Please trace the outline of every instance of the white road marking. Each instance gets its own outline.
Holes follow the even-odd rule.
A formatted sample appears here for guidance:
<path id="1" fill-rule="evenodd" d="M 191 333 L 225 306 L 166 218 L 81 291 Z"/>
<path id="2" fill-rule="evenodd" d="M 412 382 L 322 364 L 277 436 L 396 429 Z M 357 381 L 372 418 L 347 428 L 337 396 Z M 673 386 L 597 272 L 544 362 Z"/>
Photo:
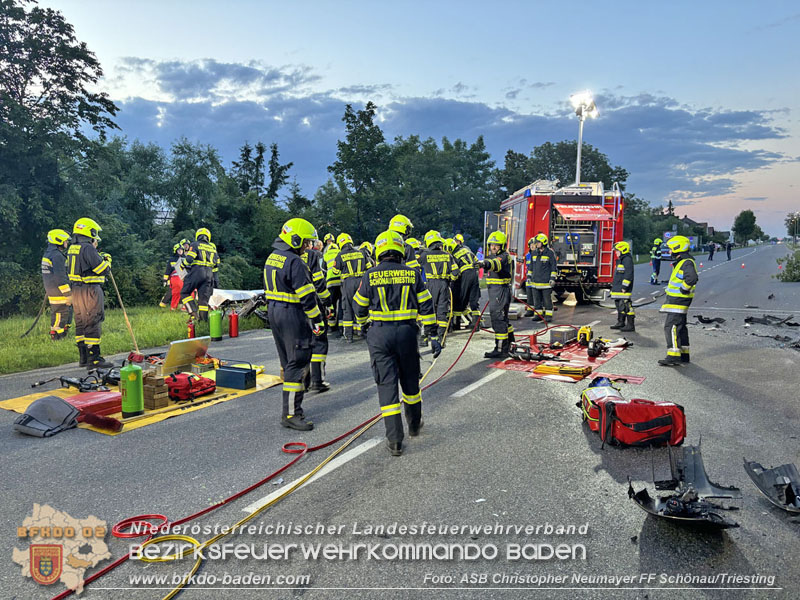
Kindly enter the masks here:
<path id="1" fill-rule="evenodd" d="M 502 375 L 507 371 L 500 369 L 494 369 L 494 371 L 472 384 L 454 393 L 449 397 L 454 398 L 462 397 L 472 392 L 492 380 Z"/>
<path id="2" fill-rule="evenodd" d="M 297 489 L 301 489 L 350 461 L 384 441 L 382 437 L 377 437 L 368 440 L 336 457 L 305 483 Z M 303 477 L 301 477 L 249 505 L 242 511 L 251 514 L 285 492 L 289 488 L 297 483 Z"/>
<path id="3" fill-rule="evenodd" d="M 588 327 L 592 327 L 600 323 L 602 321 L 598 320 L 596 320 L 592 322 L 587 324 Z"/>
<path id="4" fill-rule="evenodd" d="M 691 307 L 690 311 L 700 312 L 703 311 L 720 311 L 743 312 L 748 312 L 752 313 L 757 312 L 772 314 L 782 313 L 787 314 L 800 314 L 800 310 L 771 309 L 767 307 L 751 308 L 730 308 L 708 307 L 699 306 L 695 307 Z"/>

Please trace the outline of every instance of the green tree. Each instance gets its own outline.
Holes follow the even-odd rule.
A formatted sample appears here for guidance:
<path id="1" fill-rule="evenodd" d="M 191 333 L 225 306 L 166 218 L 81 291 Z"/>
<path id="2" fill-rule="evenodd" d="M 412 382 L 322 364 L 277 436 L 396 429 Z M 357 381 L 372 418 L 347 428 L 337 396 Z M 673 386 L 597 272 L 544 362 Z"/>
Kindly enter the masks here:
<path id="1" fill-rule="evenodd" d="M 217 195 L 217 185 L 226 175 L 219 159 L 217 151 L 209 145 L 195 144 L 183 138 L 173 144 L 169 168 L 169 184 L 167 188 L 167 200 L 174 213 L 172 224 L 174 231 L 198 227 L 211 221 L 214 215 L 214 200 Z"/>
<path id="2" fill-rule="evenodd" d="M 785 223 L 787 235 L 792 237 L 794 240 L 800 233 L 800 212 L 788 213 L 785 219 Z"/>
<path id="3" fill-rule="evenodd" d="M 561 185 L 567 185 L 575 181 L 575 168 L 577 152 L 577 141 L 562 141 L 555 144 L 548 142 L 534 148 L 529 158 L 528 172 L 532 175 L 533 179 L 529 183 L 536 179 L 560 180 Z M 618 183 L 623 191 L 628 175 L 628 171 L 619 166 L 611 166 L 607 156 L 589 144 L 584 143 L 582 148 L 581 171 L 581 182 L 603 182 L 605 189 L 611 189 L 613 183 Z"/>
<path id="4" fill-rule="evenodd" d="M 276 143 L 270 144 L 270 157 L 268 165 L 268 169 L 270 180 L 266 192 L 266 197 L 272 200 L 276 200 L 280 189 L 288 182 L 288 171 L 293 165 L 293 161 L 285 164 L 280 164 L 278 147 Z"/>
<path id="5" fill-rule="evenodd" d="M 751 239 L 756 239 L 755 236 L 756 218 L 752 210 L 747 209 L 740 212 L 735 219 L 733 229 L 737 242 L 744 243 Z"/>

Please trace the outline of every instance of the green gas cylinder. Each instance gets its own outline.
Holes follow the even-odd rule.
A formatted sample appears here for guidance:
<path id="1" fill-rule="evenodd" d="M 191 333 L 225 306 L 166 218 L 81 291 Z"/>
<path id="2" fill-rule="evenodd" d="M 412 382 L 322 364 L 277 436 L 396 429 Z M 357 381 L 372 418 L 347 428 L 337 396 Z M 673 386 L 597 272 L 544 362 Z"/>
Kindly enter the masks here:
<path id="1" fill-rule="evenodd" d="M 142 368 L 136 365 L 128 364 L 120 369 L 120 385 L 121 395 L 122 417 L 127 418 L 143 414 L 144 410 L 143 395 L 143 387 Z"/>
<path id="2" fill-rule="evenodd" d="M 214 310 L 209 313 L 209 333 L 212 341 L 222 341 L 222 312 L 218 310 Z"/>

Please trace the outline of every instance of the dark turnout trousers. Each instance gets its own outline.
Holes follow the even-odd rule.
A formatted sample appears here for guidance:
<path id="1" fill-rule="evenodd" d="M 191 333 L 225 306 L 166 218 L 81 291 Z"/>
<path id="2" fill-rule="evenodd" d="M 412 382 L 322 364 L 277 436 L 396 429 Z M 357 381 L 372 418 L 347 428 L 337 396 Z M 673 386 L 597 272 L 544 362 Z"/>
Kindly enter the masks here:
<path id="1" fill-rule="evenodd" d="M 342 317 L 341 324 L 343 328 L 345 337 L 349 339 L 353 339 L 353 333 L 354 327 L 361 329 L 355 322 L 355 316 L 353 304 L 353 298 L 360 285 L 361 277 L 351 277 L 343 279 L 341 287 L 341 311 Z"/>
<path id="2" fill-rule="evenodd" d="M 509 334 L 512 330 L 509 323 L 508 315 L 511 299 L 510 285 L 489 285 L 489 308 L 492 328 L 494 332 L 496 341 L 501 341 L 505 343 L 509 338 Z"/>
<path id="3" fill-rule="evenodd" d="M 76 337 L 76 342 L 85 342 L 89 347 L 101 344 L 100 343 L 102 329 L 101 325 L 104 320 L 104 293 L 100 284 L 82 284 L 74 283 L 72 290 Z"/>
<path id="4" fill-rule="evenodd" d="M 312 341 L 313 335 L 306 316 L 300 304 L 270 301 L 268 307 L 271 328 L 281 366 L 284 372 L 283 395 L 283 416 L 303 416 L 302 404 L 305 388 L 305 381 L 308 374 L 312 351 Z"/>
<path id="5" fill-rule="evenodd" d="M 667 356 L 679 357 L 687 363 L 690 359 L 690 351 L 689 338 L 687 324 L 687 313 L 666 313 L 664 329 L 667 343 Z"/>
<path id="6" fill-rule="evenodd" d="M 401 413 L 401 402 L 398 385 L 402 391 L 402 401 L 406 406 L 406 415 L 410 429 L 419 428 L 422 415 L 422 407 L 419 383 L 420 371 L 420 364 L 417 346 L 417 328 L 414 321 L 406 321 L 390 322 L 378 321 L 371 326 L 366 334 L 373 373 L 377 386 L 382 415 L 385 424 L 387 439 L 391 442 L 402 442 L 404 435 Z"/>
<path id="7" fill-rule="evenodd" d="M 472 317 L 477 317 L 480 313 L 479 307 L 480 299 L 480 289 L 477 269 L 473 268 L 462 271 L 460 279 L 460 292 L 465 313 Z"/>
<path id="8" fill-rule="evenodd" d="M 427 287 L 431 294 L 435 312 L 437 325 L 437 336 L 442 339 L 447 329 L 451 308 L 451 294 L 449 285 L 446 280 L 429 278 L 427 282 Z"/>

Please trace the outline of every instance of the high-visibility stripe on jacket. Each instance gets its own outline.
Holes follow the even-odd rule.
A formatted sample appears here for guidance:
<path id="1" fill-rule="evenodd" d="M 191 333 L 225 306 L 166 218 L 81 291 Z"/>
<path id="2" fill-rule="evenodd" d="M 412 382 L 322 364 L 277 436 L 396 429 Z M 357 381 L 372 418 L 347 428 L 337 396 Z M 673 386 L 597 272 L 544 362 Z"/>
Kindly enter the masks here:
<path id="1" fill-rule="evenodd" d="M 507 252 L 503 250 L 497 255 L 493 255 L 484 259 L 488 264 L 486 280 L 488 286 L 496 285 L 505 286 L 511 283 L 513 275 L 511 260 Z"/>
<path id="2" fill-rule="evenodd" d="M 614 298 L 626 299 L 631 297 L 634 279 L 634 269 L 633 258 L 629 252 L 621 255 L 617 262 L 611 288 L 611 297 Z"/>
<path id="3" fill-rule="evenodd" d="M 300 256 L 293 251 L 285 242 L 278 237 L 273 244 L 274 249 L 265 262 L 264 271 L 265 296 L 270 301 L 292 304 L 296 304 L 303 309 L 306 315 L 311 319 L 320 319 L 321 312 L 318 305 L 317 297 L 309 268 Z"/>
<path id="4" fill-rule="evenodd" d="M 404 261 L 406 265 L 412 268 L 419 269 L 420 267 L 416 251 L 412 246 L 406 244 L 405 248 L 405 252 Z"/>
<path id="5" fill-rule="evenodd" d="M 81 235 L 76 235 L 76 242 L 69 247 L 67 254 L 67 277 L 72 284 L 103 284 L 105 280 L 104 272 L 110 267 L 110 262 L 102 258 L 94 246 L 91 238 Z"/>
<path id="6" fill-rule="evenodd" d="M 529 286 L 539 289 L 551 288 L 549 282 L 557 278 L 557 261 L 555 253 L 550 247 L 543 247 L 539 249 L 535 249 L 528 254 L 526 263 L 527 271 L 527 281 Z"/>
<path id="7" fill-rule="evenodd" d="M 462 273 L 469 270 L 477 268 L 477 259 L 470 249 L 465 246 L 459 246 L 453 254 L 453 256 L 459 268 Z"/>
<path id="8" fill-rule="evenodd" d="M 308 267 L 310 272 L 312 281 L 318 296 L 322 299 L 326 299 L 330 297 L 330 293 L 327 287 L 325 279 L 325 272 L 323 266 L 323 256 L 318 250 L 310 249 L 304 252 L 301 257 Z"/>
<path id="9" fill-rule="evenodd" d="M 206 267 L 213 270 L 214 266 L 218 265 L 216 254 L 216 246 L 209 242 L 197 240 L 191 244 L 191 245 L 184 258 L 184 267 L 191 268 L 196 266 L 201 267 Z"/>
<path id="10" fill-rule="evenodd" d="M 430 249 L 422 253 L 419 260 L 419 267 L 424 270 L 426 279 L 440 279 L 448 281 L 453 281 L 459 278 L 461 272 L 452 255 L 445 250 L 439 247 Z"/>
<path id="11" fill-rule="evenodd" d="M 340 250 L 332 262 L 330 268 L 333 272 L 334 277 L 338 275 L 343 280 L 349 279 L 355 277 L 361 277 L 367 269 L 367 260 L 364 255 L 360 250 L 356 249 L 350 244 L 345 244 Z"/>
<path id="12" fill-rule="evenodd" d="M 339 274 L 336 274 L 332 268 L 333 262 L 340 251 L 338 246 L 332 242 L 325 250 L 323 255 L 324 263 L 326 270 L 326 283 L 328 287 L 341 286 L 341 278 Z"/>
<path id="13" fill-rule="evenodd" d="M 61 248 L 54 244 L 49 244 L 41 261 L 41 270 L 43 282 L 48 299 L 51 304 L 63 304 L 67 302 L 67 298 L 71 293 L 71 289 L 68 282 L 67 271 L 67 260 Z"/>
<path id="14" fill-rule="evenodd" d="M 673 269 L 666 290 L 666 298 L 660 309 L 661 312 L 669 312 L 683 314 L 687 313 L 693 299 L 696 285 L 699 279 L 695 262 L 689 253 L 682 253 L 676 256 L 678 260 L 673 263 Z"/>
<path id="15" fill-rule="evenodd" d="M 374 321 L 389 322 L 416 321 L 418 317 L 422 325 L 435 326 L 435 316 L 433 312 L 432 296 L 423 284 L 420 272 L 410 267 L 391 260 L 385 260 L 369 270 L 362 276 L 360 286 L 354 297 L 357 323 L 365 323 L 368 317 Z"/>

